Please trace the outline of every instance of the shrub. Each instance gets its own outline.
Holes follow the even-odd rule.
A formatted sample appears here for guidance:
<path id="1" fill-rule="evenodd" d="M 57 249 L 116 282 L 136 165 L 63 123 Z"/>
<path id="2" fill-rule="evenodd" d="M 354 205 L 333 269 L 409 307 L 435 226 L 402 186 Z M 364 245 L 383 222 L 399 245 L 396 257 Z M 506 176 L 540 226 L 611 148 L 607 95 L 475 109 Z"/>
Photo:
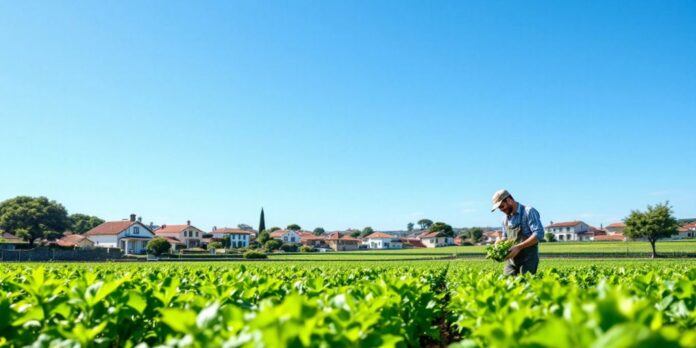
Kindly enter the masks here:
<path id="1" fill-rule="evenodd" d="M 301 247 L 300 248 L 300 252 L 306 253 L 309 252 L 314 252 L 318 251 L 313 247 L 309 246 L 303 246 Z"/>
<path id="2" fill-rule="evenodd" d="M 264 245 L 265 250 L 270 252 L 278 249 L 282 246 L 282 242 L 278 240 L 272 239 L 267 241 L 266 242 Z"/>
<path id="3" fill-rule="evenodd" d="M 148 253 L 158 256 L 169 251 L 171 247 L 170 243 L 165 239 L 161 237 L 156 237 L 149 241 L 146 248 Z"/>
<path id="4" fill-rule="evenodd" d="M 285 252 L 297 252 L 298 250 L 298 245 L 296 244 L 284 244 L 280 246 L 280 249 Z"/>
<path id="5" fill-rule="evenodd" d="M 219 249 L 223 248 L 223 244 L 220 242 L 212 242 L 208 244 L 208 250 L 215 249 Z"/>
<path id="6" fill-rule="evenodd" d="M 256 251 L 248 251 L 244 253 L 243 256 L 246 259 L 266 259 L 267 257 L 268 256 L 264 253 Z"/>

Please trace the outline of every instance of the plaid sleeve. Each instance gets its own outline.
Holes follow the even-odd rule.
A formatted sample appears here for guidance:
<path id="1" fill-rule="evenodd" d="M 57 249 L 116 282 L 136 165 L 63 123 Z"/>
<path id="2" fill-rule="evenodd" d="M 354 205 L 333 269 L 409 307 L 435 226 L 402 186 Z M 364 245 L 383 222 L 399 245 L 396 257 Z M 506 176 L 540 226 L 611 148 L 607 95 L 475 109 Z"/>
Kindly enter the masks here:
<path id="1" fill-rule="evenodd" d="M 528 212 L 528 222 L 530 230 L 535 234 L 538 240 L 543 240 L 544 236 L 544 228 L 540 218 L 540 216 L 537 210 L 531 207 Z"/>

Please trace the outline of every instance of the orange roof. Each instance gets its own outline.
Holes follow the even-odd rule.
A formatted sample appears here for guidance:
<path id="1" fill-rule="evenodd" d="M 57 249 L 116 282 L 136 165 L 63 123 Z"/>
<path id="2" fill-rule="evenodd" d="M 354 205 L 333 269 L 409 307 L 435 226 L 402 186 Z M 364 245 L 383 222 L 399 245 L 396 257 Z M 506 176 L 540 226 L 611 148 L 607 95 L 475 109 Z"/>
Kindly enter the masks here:
<path id="1" fill-rule="evenodd" d="M 271 238 L 276 238 L 281 237 L 285 234 L 289 232 L 290 232 L 290 230 L 286 230 L 280 229 L 282 230 L 277 230 L 269 234 Z"/>
<path id="2" fill-rule="evenodd" d="M 167 240 L 170 244 L 175 245 L 184 245 L 183 241 L 182 243 L 178 238 L 167 236 L 162 237 Z"/>
<path id="3" fill-rule="evenodd" d="M 441 237 L 445 235 L 440 231 L 435 231 L 437 232 L 431 232 L 424 235 L 421 235 L 420 238 L 432 238 Z"/>
<path id="4" fill-rule="evenodd" d="M 483 233 L 484 236 L 492 238 L 498 237 L 502 237 L 502 231 L 500 230 L 496 230 L 494 231 L 487 231 Z"/>
<path id="5" fill-rule="evenodd" d="M 154 231 L 155 234 L 160 236 L 165 235 L 177 235 L 187 228 L 191 226 L 189 225 L 163 225 L 158 229 Z"/>
<path id="6" fill-rule="evenodd" d="M 121 232 L 127 229 L 132 225 L 138 223 L 133 221 L 127 220 L 118 221 L 104 222 L 83 234 L 87 236 L 98 235 L 117 235 Z"/>
<path id="7" fill-rule="evenodd" d="M 236 228 L 229 228 L 223 227 L 225 228 L 218 228 L 215 230 L 210 232 L 210 233 L 219 234 L 253 234 L 253 232 Z"/>
<path id="8" fill-rule="evenodd" d="M 566 222 L 554 223 L 547 226 L 545 226 L 549 228 L 556 227 L 573 227 L 583 222 L 581 221 L 569 221 L 571 222 Z"/>
<path id="9" fill-rule="evenodd" d="M 365 237 L 365 239 L 380 239 L 395 238 L 395 236 L 380 232 L 373 232 L 373 233 Z"/>
<path id="10" fill-rule="evenodd" d="M 71 235 L 66 235 L 56 241 L 56 244 L 60 246 L 67 247 L 73 247 L 79 245 L 79 243 L 86 239 L 88 239 L 86 236 L 77 234 L 69 234 Z"/>
<path id="11" fill-rule="evenodd" d="M 617 234 L 613 235 L 603 235 L 595 236 L 594 239 L 596 241 L 624 241 L 625 239 L 626 238 L 622 235 L 620 234 Z"/>
<path id="12" fill-rule="evenodd" d="M 625 223 L 621 222 L 615 222 L 617 223 L 613 223 L 606 226 L 605 228 L 624 228 L 626 227 Z"/>
<path id="13" fill-rule="evenodd" d="M 688 229 L 696 229 L 696 222 L 692 222 L 687 224 L 686 224 L 682 226 L 683 228 Z"/>

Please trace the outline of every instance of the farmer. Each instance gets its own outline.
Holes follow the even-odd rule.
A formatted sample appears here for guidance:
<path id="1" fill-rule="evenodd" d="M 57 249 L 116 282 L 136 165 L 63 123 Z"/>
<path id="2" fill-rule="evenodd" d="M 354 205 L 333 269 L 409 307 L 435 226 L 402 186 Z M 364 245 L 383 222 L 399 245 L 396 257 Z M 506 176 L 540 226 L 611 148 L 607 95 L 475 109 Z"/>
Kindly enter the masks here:
<path id="1" fill-rule="evenodd" d="M 538 211 L 531 207 L 527 207 L 517 202 L 507 190 L 499 190 L 493 195 L 492 200 L 493 206 L 492 211 L 498 209 L 506 215 L 503 224 L 503 239 L 511 239 L 515 241 L 515 245 L 510 250 L 506 257 L 507 263 L 504 270 L 506 275 L 517 275 L 529 272 L 535 275 L 539 262 L 538 242 L 544 237 L 544 230 Z"/>

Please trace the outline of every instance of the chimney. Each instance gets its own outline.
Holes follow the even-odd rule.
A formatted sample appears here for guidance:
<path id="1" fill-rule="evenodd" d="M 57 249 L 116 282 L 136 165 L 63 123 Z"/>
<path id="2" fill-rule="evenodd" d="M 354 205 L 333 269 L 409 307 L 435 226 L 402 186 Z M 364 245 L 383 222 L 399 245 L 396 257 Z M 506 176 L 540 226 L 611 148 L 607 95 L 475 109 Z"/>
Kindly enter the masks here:
<path id="1" fill-rule="evenodd" d="M 142 223 L 142 217 L 139 217 L 137 218 L 138 222 Z"/>
<path id="2" fill-rule="evenodd" d="M 130 214 L 130 220 L 131 222 L 135 222 L 136 220 L 136 214 Z"/>
<path id="3" fill-rule="evenodd" d="M 191 225 L 191 221 L 189 220 L 187 220 L 187 226 L 190 226 Z"/>
<path id="4" fill-rule="evenodd" d="M 213 226 L 212 230 L 214 233 L 217 229 L 217 227 L 215 226 Z"/>

